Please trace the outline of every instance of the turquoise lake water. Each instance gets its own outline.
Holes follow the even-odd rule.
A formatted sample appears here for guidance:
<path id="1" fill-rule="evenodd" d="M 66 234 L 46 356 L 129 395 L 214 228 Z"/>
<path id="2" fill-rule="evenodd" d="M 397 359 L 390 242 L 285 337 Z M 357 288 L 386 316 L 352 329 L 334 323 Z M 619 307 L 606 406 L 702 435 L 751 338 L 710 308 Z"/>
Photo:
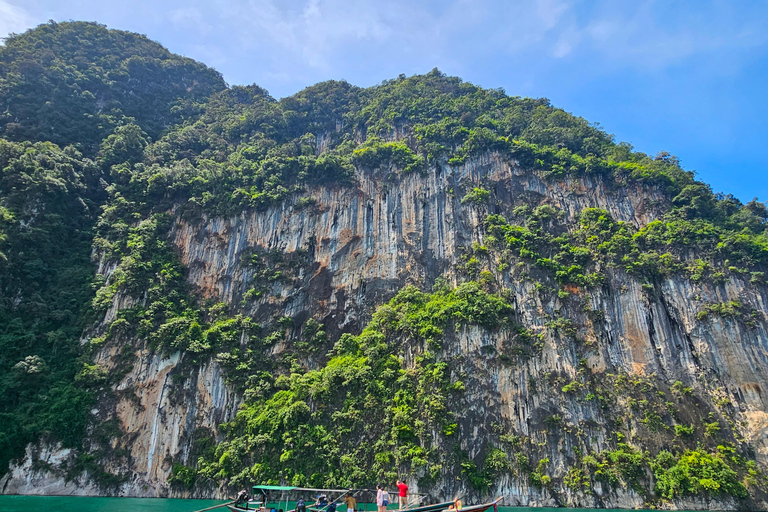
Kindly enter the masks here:
<path id="1" fill-rule="evenodd" d="M 5 512 L 161 512 L 192 512 L 226 502 L 219 500 L 193 500 L 146 498 L 117 498 L 95 497 L 55 497 L 23 496 L 0 496 L 0 511 Z M 225 507 L 214 511 L 228 512 Z"/>
<path id="2" fill-rule="evenodd" d="M 113 498 L 91 497 L 49 497 L 27 496 L 0 496 L 0 511 L 5 512 L 192 512 L 226 502 L 219 500 L 192 500 L 149 498 Z M 499 507 L 499 512 L 587 512 L 593 510 L 600 510 L 600 512 L 627 512 L 604 509 L 525 508 Z M 214 509 L 226 512 L 226 508 Z"/>

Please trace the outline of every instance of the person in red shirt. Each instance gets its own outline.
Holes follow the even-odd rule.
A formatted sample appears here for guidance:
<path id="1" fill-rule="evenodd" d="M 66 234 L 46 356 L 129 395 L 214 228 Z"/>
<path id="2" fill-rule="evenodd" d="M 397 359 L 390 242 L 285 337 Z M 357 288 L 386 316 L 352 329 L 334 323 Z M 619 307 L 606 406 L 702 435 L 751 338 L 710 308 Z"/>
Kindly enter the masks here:
<path id="1" fill-rule="evenodd" d="M 403 510 L 407 506 L 408 487 L 403 480 L 397 480 L 397 486 L 399 490 L 399 496 L 398 494 L 399 502 L 399 510 Z"/>

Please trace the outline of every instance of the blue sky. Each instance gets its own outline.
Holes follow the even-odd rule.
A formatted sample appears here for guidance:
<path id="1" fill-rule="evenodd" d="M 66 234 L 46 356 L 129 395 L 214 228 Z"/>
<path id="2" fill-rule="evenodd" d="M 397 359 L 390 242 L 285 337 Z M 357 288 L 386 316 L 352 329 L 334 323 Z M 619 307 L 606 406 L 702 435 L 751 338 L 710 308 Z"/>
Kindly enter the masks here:
<path id="1" fill-rule="evenodd" d="M 693 170 L 717 192 L 732 193 L 744 201 L 768 198 L 768 97 L 768 2 L 747 0 L 714 1 L 532 0 L 525 1 L 277 0 L 220 1 L 0 0 L 0 34 L 20 32 L 49 20 L 87 20 L 145 34 L 176 53 L 195 58 L 219 70 L 230 84 L 258 83 L 278 99 L 324 79 L 344 79 L 358 86 L 371 86 L 398 75 L 424 73 L 434 68 L 487 88 L 503 87 L 509 95 L 548 97 L 554 105 L 599 124 L 619 141 L 629 141 L 637 150 L 652 154 L 665 150 L 678 156 L 686 169 Z"/>

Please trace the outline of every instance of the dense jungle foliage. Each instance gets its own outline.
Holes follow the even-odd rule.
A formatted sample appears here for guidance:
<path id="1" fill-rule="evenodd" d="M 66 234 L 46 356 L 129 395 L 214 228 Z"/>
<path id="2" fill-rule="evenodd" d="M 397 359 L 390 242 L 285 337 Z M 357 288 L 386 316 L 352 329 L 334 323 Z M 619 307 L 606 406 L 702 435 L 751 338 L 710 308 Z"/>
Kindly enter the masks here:
<path id="1" fill-rule="evenodd" d="M 763 286 L 768 262 L 765 204 L 714 193 L 667 152 L 651 157 L 617 142 L 597 126 L 552 106 L 548 100 L 508 96 L 503 90 L 486 90 L 434 70 L 424 75 L 397 78 L 366 89 L 335 81 L 321 83 L 278 101 L 257 85 L 228 87 L 216 71 L 170 52 L 143 36 L 84 22 L 50 23 L 8 39 L 0 49 L 0 451 L 0 474 L 36 439 L 45 438 L 85 451 L 100 450 L 88 421 L 90 409 L 120 378 L 91 359 L 103 344 L 122 346 L 128 360 L 136 340 L 160 352 L 184 351 L 189 365 L 215 360 L 227 370 L 229 382 L 246 400 L 220 444 L 201 436 L 192 465 L 174 465 L 174 485 L 191 487 L 201 477 L 224 479 L 236 486 L 252 480 L 321 486 L 369 485 L 379 478 L 392 480 L 398 471 L 418 471 L 425 486 L 448 471 L 459 471 L 477 491 L 488 490 L 502 474 L 526 474 L 534 487 L 552 487 L 548 458 L 533 459 L 537 441 L 494 432 L 499 444 L 471 459 L 456 441 L 462 427 L 454 411 L 466 401 L 467 376 L 441 358 L 443 340 L 470 326 L 509 334 L 511 358 L 535 357 L 542 339 L 518 323 L 510 298 L 494 276 L 521 262 L 557 284 L 550 293 L 567 295 L 567 287 L 598 288 L 609 269 L 621 269 L 652 288 L 668 275 L 718 282 L 735 276 Z M 469 247 L 460 271 L 466 281 L 453 288 L 441 282 L 405 288 L 375 312 L 364 330 L 332 339 L 319 319 L 296 320 L 278 315 L 248 316 L 272 282 L 293 279 L 307 256 L 255 252 L 247 263 L 257 276 L 241 304 L 221 304 L 197 298 L 169 236 L 175 217 L 226 216 L 276 205 L 312 187 L 352 187 L 363 171 L 387 182 L 409 173 L 428 174 L 490 152 L 553 181 L 588 175 L 610 186 L 640 184 L 660 196 L 661 218 L 641 227 L 614 220 L 602 209 L 586 208 L 573 220 L 552 206 L 519 204 L 507 217 L 495 212 L 495 194 L 483 183 L 459 192 L 462 206 L 483 212 L 486 245 Z M 688 494 L 745 497 L 748 486 L 762 485 L 762 473 L 730 440 L 717 440 L 717 421 L 695 426 L 681 421 L 650 387 L 630 405 L 652 427 L 671 437 L 668 451 L 642 452 L 625 441 L 617 425 L 614 451 L 581 454 L 562 482 L 565 487 L 585 491 L 595 484 L 648 488 L 653 474 L 654 497 L 670 499 Z M 604 402 L 641 392 L 622 375 L 601 384 L 585 370 L 581 382 L 542 381 L 565 396 Z M 750 315 L 740 304 L 711 304 L 700 315 Z M 101 324 L 117 295 L 136 299 L 105 326 Z M 574 328 L 562 317 L 549 324 L 553 333 L 567 337 Z M 283 340 L 290 348 L 278 358 L 267 354 Z M 93 469 L 91 453 L 74 470 Z M 691 405 L 687 393 L 674 391 L 679 403 Z M 449 455 L 436 452 L 447 443 L 456 448 Z M 296 207 L 312 207 L 311 201 L 299 197 Z M 554 415 L 547 420 L 553 431 L 561 421 Z M 407 346 L 423 348 L 414 357 Z"/>
<path id="2" fill-rule="evenodd" d="M 0 48 L 0 95 L 3 111 L 0 117 L 0 131 L 5 139 L 17 141 L 50 141 L 60 145 L 75 145 L 91 157 L 104 137 L 131 117 L 151 136 L 156 137 L 168 127 L 195 113 L 193 104 L 226 87 L 219 73 L 195 61 L 175 55 L 144 36 L 128 32 L 109 30 L 98 24 L 82 22 L 57 23 L 52 22 L 20 35 L 11 35 Z"/>

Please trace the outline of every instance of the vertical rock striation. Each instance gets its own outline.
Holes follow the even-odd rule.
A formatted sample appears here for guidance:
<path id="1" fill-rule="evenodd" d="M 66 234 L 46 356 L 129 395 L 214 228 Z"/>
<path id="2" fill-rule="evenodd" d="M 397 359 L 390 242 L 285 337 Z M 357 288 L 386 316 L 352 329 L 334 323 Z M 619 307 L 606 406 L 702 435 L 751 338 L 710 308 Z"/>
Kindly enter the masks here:
<path id="1" fill-rule="evenodd" d="M 334 340 L 342 332 L 358 332 L 376 307 L 405 285 L 429 286 L 440 277 L 457 284 L 462 257 L 473 242 L 484 243 L 484 217 L 491 213 L 510 215 L 515 204 L 550 204 L 563 212 L 566 222 L 574 223 L 583 208 L 603 208 L 615 219 L 640 227 L 659 218 L 665 195 L 651 188 L 630 183 L 619 186 L 591 176 L 549 181 L 491 152 L 456 167 L 442 166 L 423 175 L 359 171 L 357 186 L 312 188 L 287 202 L 261 211 L 247 211 L 230 218 L 177 218 L 169 235 L 188 271 L 188 280 L 200 296 L 243 308 L 258 323 L 282 316 L 320 319 Z M 463 437 L 460 445 L 472 458 L 484 450 L 494 422 L 545 447 L 555 473 L 564 474 L 579 446 L 598 452 L 610 448 L 609 412 L 596 400 L 579 400 L 561 393 L 562 382 L 574 381 L 585 366 L 596 376 L 624 374 L 652 379 L 666 393 L 677 380 L 693 388 L 694 400 L 724 423 L 730 418 L 732 431 L 754 447 L 757 462 L 768 467 L 768 334 L 764 315 L 768 290 L 733 276 L 719 284 L 695 283 L 682 276 L 668 278 L 652 293 L 621 269 L 606 269 L 606 283 L 592 290 L 575 289 L 566 298 L 538 293 L 533 281 L 494 271 L 512 298 L 517 320 L 544 340 L 539 355 L 511 363 L 500 358 L 513 334 L 468 327 L 446 339 L 443 356 L 461 362 L 459 370 L 469 376 L 463 401 Z M 125 476 L 118 493 L 136 496 L 185 495 L 168 484 L 173 462 L 192 463 L 194 433 L 203 429 L 217 437 L 219 424 L 232 418 L 243 399 L 228 386 L 222 369 L 213 361 L 191 361 L 186 353 L 159 354 L 137 338 L 128 351 L 133 356 L 111 399 L 103 399 L 93 413 L 101 421 L 117 420 L 124 435 L 118 444 L 126 450 L 106 457 L 106 465 Z M 643 506 L 643 497 L 631 490 L 610 492 L 599 485 L 590 496 L 574 492 L 561 497 L 531 487 L 525 476 L 503 476 L 486 495 L 507 495 L 512 505 Z M 304 263 L 292 279 L 270 282 L 268 292 L 255 300 L 245 298 L 253 284 L 254 270 L 243 261 L 257 249 L 302 256 Z M 760 313 L 749 326 L 735 318 L 696 317 L 703 304 L 734 301 L 749 305 Z M 31 478 L 30 455 L 6 477 L 4 492 L 35 492 L 63 488 Z M 126 364 L 125 347 L 104 346 L 95 361 L 114 371 Z M 461 204 L 464 193 L 479 184 L 492 191 L 493 202 L 480 206 Z M 547 328 L 547 321 L 564 310 L 575 324 L 577 338 Z M 451 475 L 438 483 L 432 492 L 446 496 L 469 491 Z M 691 501 L 676 503 L 681 507 L 735 508 L 735 503 L 725 500 L 710 503 Z M 117 294 L 105 322 L 135 299 Z M 554 417 L 573 430 L 557 436 L 547 430 L 547 420 Z M 590 348 L 585 362 L 575 346 L 586 343 Z M 92 493 L 86 476 L 76 492 Z M 68 455 L 62 449 L 50 460 Z"/>

